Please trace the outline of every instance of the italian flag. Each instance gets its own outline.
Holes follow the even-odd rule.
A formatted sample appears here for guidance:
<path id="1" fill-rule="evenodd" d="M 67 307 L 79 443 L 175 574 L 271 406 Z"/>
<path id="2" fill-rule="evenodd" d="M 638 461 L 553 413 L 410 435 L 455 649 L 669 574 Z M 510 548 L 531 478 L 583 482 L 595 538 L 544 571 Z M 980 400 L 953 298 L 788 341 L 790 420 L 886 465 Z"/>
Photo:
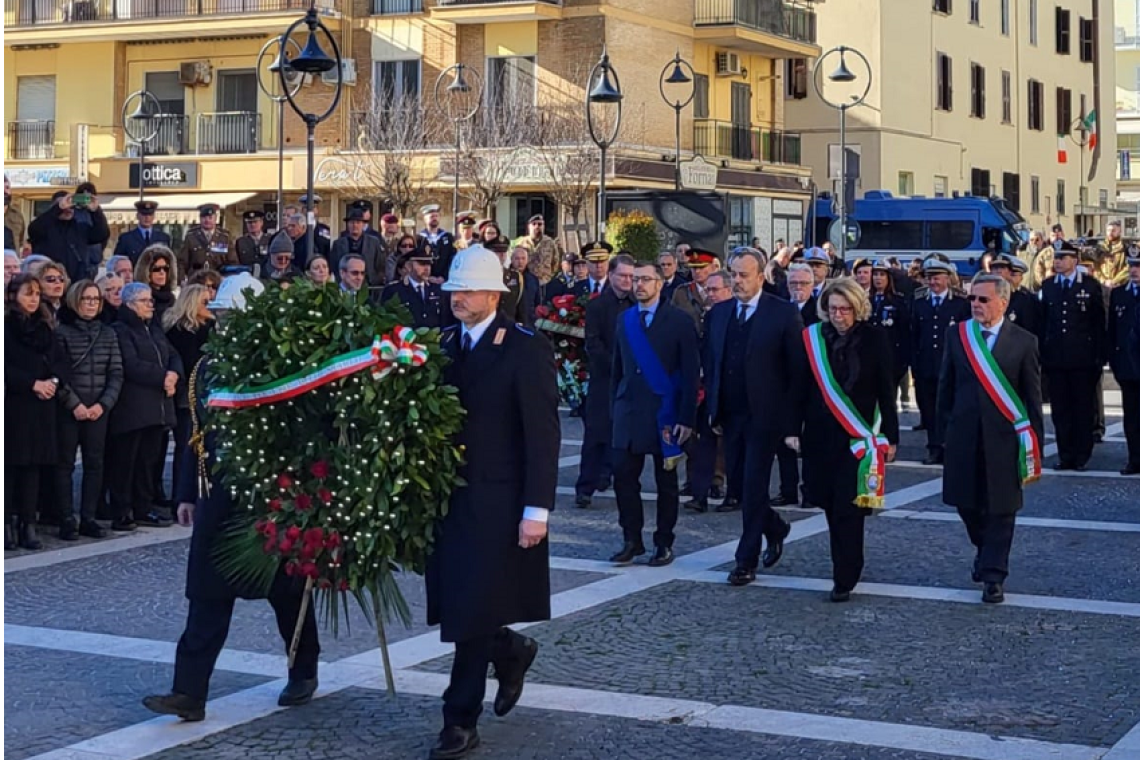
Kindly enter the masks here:
<path id="1" fill-rule="evenodd" d="M 1098 139 L 1097 132 L 1097 114 L 1095 109 L 1088 113 L 1082 123 L 1083 127 L 1088 133 L 1088 146 L 1090 150 L 1096 148 Z"/>
<path id="2" fill-rule="evenodd" d="M 1058 136 L 1057 162 L 1061 164 L 1066 164 L 1068 159 L 1066 136 L 1062 134 Z"/>

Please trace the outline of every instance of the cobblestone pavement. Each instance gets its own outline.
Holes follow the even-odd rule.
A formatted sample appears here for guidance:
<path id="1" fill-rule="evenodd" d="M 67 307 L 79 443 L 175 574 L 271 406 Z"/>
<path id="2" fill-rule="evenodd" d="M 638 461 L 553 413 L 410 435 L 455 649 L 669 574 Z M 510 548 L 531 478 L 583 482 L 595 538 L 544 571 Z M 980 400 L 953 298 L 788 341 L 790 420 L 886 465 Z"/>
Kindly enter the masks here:
<path id="1" fill-rule="evenodd" d="M 663 758 L 871 760 L 1140 760 L 1140 679 L 1135 674 L 1140 641 L 1140 481 L 1114 475 L 1125 459 L 1118 418 L 1110 407 L 1108 436 L 1084 474 L 1047 475 L 1028 490 L 1015 537 L 1006 606 L 984 606 L 969 574 L 972 550 L 953 511 L 940 503 L 940 469 L 916 465 L 924 454 L 924 433 L 907 430 L 888 480 L 890 512 L 868 521 L 865 583 L 846 606 L 824 601 L 831 573 L 825 522 L 818 510 L 781 510 L 795 525 L 782 561 L 752 588 L 731 588 L 723 582 L 740 531 L 740 513 L 682 513 L 677 532 L 678 561 L 668 568 L 614 568 L 605 560 L 621 543 L 613 491 L 597 494 L 589 510 L 572 505 L 582 434 L 580 421 L 564 418 L 559 502 L 550 526 L 555 620 L 526 628 L 542 645 L 519 708 L 505 720 L 484 714 L 477 760 Z M 314 704 L 286 711 L 275 707 L 286 666 L 271 612 L 264 602 L 239 603 L 224 656 L 213 678 L 207 721 L 191 725 L 149 715 L 138 702 L 145 694 L 169 689 L 174 651 L 186 611 L 183 589 L 188 532 L 173 528 L 67 546 L 48 537 L 48 552 L 6 554 L 5 754 L 19 760 L 334 760 L 423 758 L 440 727 L 439 701 L 452 651 L 424 623 L 422 579 L 401 580 L 416 622 L 408 631 L 388 626 L 400 695 L 384 695 L 375 631 L 357 612 L 337 638 L 323 631 L 321 689 Z M 648 535 L 656 521 L 652 470 L 642 478 Z"/>

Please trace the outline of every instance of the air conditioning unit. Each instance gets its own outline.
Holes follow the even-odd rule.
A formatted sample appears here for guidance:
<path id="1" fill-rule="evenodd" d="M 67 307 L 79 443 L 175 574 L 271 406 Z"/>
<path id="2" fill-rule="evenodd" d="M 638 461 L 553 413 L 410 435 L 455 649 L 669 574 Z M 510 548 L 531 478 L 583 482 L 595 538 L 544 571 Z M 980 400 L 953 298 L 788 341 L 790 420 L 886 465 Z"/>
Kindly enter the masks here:
<path id="1" fill-rule="evenodd" d="M 347 86 L 355 86 L 357 83 L 357 72 L 354 58 L 343 58 L 341 61 L 342 77 L 343 84 Z M 337 77 L 335 70 L 331 70 L 321 74 L 322 82 L 329 85 L 335 85 Z"/>
<path id="2" fill-rule="evenodd" d="M 729 52 L 718 52 L 716 55 L 716 74 L 719 76 L 739 76 L 742 72 L 740 57 L 737 53 Z"/>
<path id="3" fill-rule="evenodd" d="M 208 85 L 212 79 L 212 67 L 208 61 L 181 62 L 179 73 L 179 81 L 181 85 L 192 87 Z"/>

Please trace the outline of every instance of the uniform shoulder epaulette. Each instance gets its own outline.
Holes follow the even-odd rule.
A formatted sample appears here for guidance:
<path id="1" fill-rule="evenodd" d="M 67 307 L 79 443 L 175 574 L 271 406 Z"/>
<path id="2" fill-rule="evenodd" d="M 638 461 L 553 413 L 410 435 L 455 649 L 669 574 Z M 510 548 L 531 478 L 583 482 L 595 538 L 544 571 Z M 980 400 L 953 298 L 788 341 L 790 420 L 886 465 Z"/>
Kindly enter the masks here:
<path id="1" fill-rule="evenodd" d="M 529 336 L 534 336 L 536 333 L 532 330 L 526 327 L 520 323 L 515 323 L 514 325 L 517 330 Z"/>

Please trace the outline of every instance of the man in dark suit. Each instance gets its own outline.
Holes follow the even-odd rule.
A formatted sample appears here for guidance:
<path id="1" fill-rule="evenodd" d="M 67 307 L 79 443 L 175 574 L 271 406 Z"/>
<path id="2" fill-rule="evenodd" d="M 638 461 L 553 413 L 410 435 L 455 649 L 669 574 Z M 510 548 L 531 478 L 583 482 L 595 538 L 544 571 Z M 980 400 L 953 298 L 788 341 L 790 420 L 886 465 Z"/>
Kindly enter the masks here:
<path id="1" fill-rule="evenodd" d="M 404 278 L 385 287 L 380 298 L 381 303 L 386 303 L 394 298 L 398 300 L 409 310 L 413 318 L 413 327 L 442 328 L 453 322 L 448 306 L 447 300 L 441 290 L 441 286 L 430 282 L 432 258 L 428 251 L 412 249 L 401 254 L 397 261 L 397 266 L 405 272 Z"/>
<path id="2" fill-rule="evenodd" d="M 665 303 L 671 303 L 675 291 L 692 280 L 679 269 L 680 262 L 677 255 L 669 250 L 660 254 L 656 263 L 661 267 L 664 277 L 661 298 Z"/>
<path id="3" fill-rule="evenodd" d="M 763 256 L 757 253 L 743 252 L 731 260 L 734 300 L 715 305 L 707 317 L 704 373 L 711 425 L 723 430 L 730 484 L 735 474 L 743 479 L 743 531 L 736 553 L 736 566 L 728 578 L 733 585 L 746 585 L 755 579 L 764 539 L 763 565 L 770 568 L 779 561 L 790 526 L 771 509 L 769 498 L 770 472 L 779 442 L 795 434 L 794 398 L 808 379 L 806 355 L 802 339 L 803 324 L 794 305 L 762 291 Z"/>
<path id="4" fill-rule="evenodd" d="M 530 252 L 526 247 L 517 246 L 511 251 L 510 269 L 517 273 L 520 285 L 520 310 L 524 318 L 521 323 L 528 326 L 533 326 L 536 318 L 536 309 L 542 302 L 542 285 L 537 276 L 528 269 Z"/>
<path id="5" fill-rule="evenodd" d="M 603 241 L 588 243 L 581 248 L 580 255 L 586 262 L 587 268 L 587 277 L 577 282 L 572 291 L 577 296 L 587 295 L 595 297 L 601 294 L 607 286 L 607 280 L 610 270 L 613 247 Z M 632 287 L 631 280 L 627 290 Z M 633 277 L 631 272 L 628 277 Z"/>
<path id="6" fill-rule="evenodd" d="M 360 209 L 352 208 L 347 213 L 345 219 L 348 231 L 347 235 L 339 238 L 333 243 L 330 255 L 330 269 L 337 270 L 341 259 L 348 254 L 356 254 L 364 260 L 366 265 L 366 281 L 370 291 L 375 294 L 379 294 L 383 288 L 390 280 L 396 269 L 394 259 L 389 265 L 389 258 L 378 238 L 365 234 L 365 225 L 363 213 Z"/>
<path id="7" fill-rule="evenodd" d="M 1041 362 L 1048 384 L 1059 461 L 1053 468 L 1060 470 L 1084 470 L 1093 451 L 1097 404 L 1096 388 L 1106 359 L 1106 314 L 1102 285 L 1091 276 L 1078 271 L 1078 250 L 1065 241 L 1054 244 L 1054 276 L 1045 281 L 1040 292 L 1041 305 L 1040 350 Z"/>
<path id="8" fill-rule="evenodd" d="M 970 310 L 967 300 L 955 295 L 950 289 L 950 276 L 953 270 L 951 265 L 936 256 L 930 256 L 923 262 L 923 269 L 929 288 L 926 294 L 914 300 L 911 318 L 912 356 L 911 372 L 914 379 L 916 400 L 919 408 L 921 424 L 926 433 L 928 454 L 923 463 L 928 465 L 941 464 L 943 460 L 942 436 L 936 421 L 938 380 L 948 337 L 957 327 L 959 323 L 969 318 Z"/>
<path id="9" fill-rule="evenodd" d="M 972 282 L 970 296 L 972 318 L 946 336 L 948 347 L 938 383 L 938 424 L 945 430 L 946 452 L 943 476 L 943 502 L 956 507 L 976 551 L 972 580 L 984 583 L 983 602 L 1002 603 L 1017 510 L 1022 507 L 1022 485 L 1039 475 L 1040 462 L 1024 464 L 1029 447 L 1023 453 L 1017 426 L 1028 423 L 1039 453 L 1044 440 L 1037 338 L 1004 317 L 1010 294 L 1009 284 L 998 276 L 982 274 Z M 1006 401 L 1007 395 L 986 389 L 1001 387 L 1001 374 L 1017 398 Z M 991 367 L 990 357 L 996 366 L 988 374 L 982 369 Z"/>
<path id="10" fill-rule="evenodd" d="M 696 326 L 688 315 L 662 301 L 664 276 L 659 265 L 646 263 L 636 266 L 633 281 L 636 307 L 625 311 L 617 320 L 611 387 L 613 423 L 614 484 L 624 542 L 622 549 L 610 559 L 622 565 L 645 553 L 642 537 L 644 515 L 639 482 L 646 454 L 653 457 L 657 494 L 657 527 L 654 537 L 655 551 L 648 564 L 661 567 L 673 562 L 674 532 L 679 510 L 679 486 L 675 464 L 695 425 L 700 367 L 699 340 Z"/>
<path id="11" fill-rule="evenodd" d="M 440 523 L 426 573 L 429 626 L 439 624 L 441 640 L 456 643 L 450 683 L 443 696 L 443 730 L 429 757 L 438 760 L 463 757 L 480 743 L 476 725 L 482 706 L 489 663 L 494 663 L 499 686 L 494 702 L 495 715 L 505 716 L 521 697 L 525 675 L 537 655 L 538 643 L 507 628 L 512 623 L 550 620 L 549 548 L 546 522 L 555 502 L 560 438 L 556 373 L 552 347 L 546 338 L 511 322 L 499 312 L 499 299 L 505 290 L 499 258 L 481 246 L 472 246 L 456 254 L 445 286 L 460 324 L 445 330 L 440 344 L 452 361 L 445 370 L 444 381 L 456 388 L 466 416 L 457 442 L 465 447 L 465 465 L 458 471 L 466 483 L 452 492 L 448 514 Z"/>
<path id="12" fill-rule="evenodd" d="M 1109 307 L 1108 336 L 1109 363 L 1122 393 L 1123 425 L 1127 446 L 1128 460 L 1121 472 L 1125 476 L 1140 474 L 1140 249 L 1132 245 L 1127 253 L 1128 283 L 1112 288 Z"/>
<path id="13" fill-rule="evenodd" d="M 802 262 L 794 262 L 788 266 L 786 282 L 791 297 L 791 301 L 797 308 L 804 327 L 820 322 L 817 305 L 817 297 L 811 293 L 814 286 L 814 276 L 810 266 Z M 771 506 L 791 506 L 807 500 L 801 497 L 801 485 L 799 461 L 799 455 L 781 439 L 777 445 L 777 458 L 779 474 L 779 492 L 771 501 Z"/>
<path id="14" fill-rule="evenodd" d="M 133 265 L 137 263 L 141 254 L 149 245 L 160 244 L 171 247 L 171 239 L 169 235 L 154 226 L 158 202 L 150 200 L 141 200 L 134 203 L 137 213 L 138 227 L 119 236 L 113 255 L 123 255 L 128 257 Z"/>
<path id="15" fill-rule="evenodd" d="M 612 477 L 612 453 L 611 378 L 614 350 L 614 338 L 618 316 L 633 303 L 631 294 L 634 265 L 634 259 L 627 255 L 615 256 L 607 287 L 587 305 L 585 321 L 585 346 L 589 363 L 590 379 L 583 416 L 584 432 L 579 475 L 575 487 L 577 508 L 590 507 L 593 493 L 607 490 Z M 587 255 L 608 257 L 613 248 L 607 243 L 599 242 L 588 245 L 593 248 Z"/>

